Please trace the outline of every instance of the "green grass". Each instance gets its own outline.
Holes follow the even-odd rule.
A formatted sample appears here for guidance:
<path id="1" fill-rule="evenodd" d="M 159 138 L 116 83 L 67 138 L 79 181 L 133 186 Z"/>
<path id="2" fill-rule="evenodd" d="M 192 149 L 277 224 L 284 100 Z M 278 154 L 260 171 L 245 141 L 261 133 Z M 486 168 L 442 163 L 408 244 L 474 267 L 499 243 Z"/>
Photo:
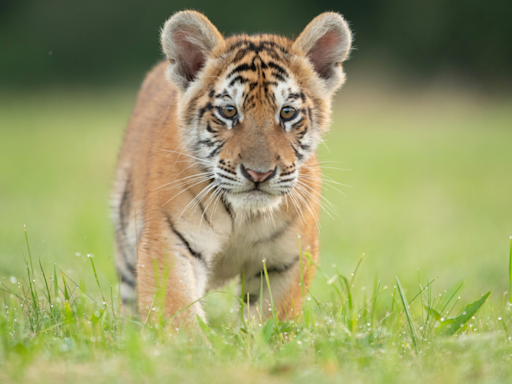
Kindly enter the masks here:
<path id="1" fill-rule="evenodd" d="M 118 148 L 134 99 L 134 91 L 87 91 L 0 95 L 0 290 L 0 302 L 0 382 L 156 382 L 326 382 L 368 383 L 373 382 L 510 382 L 512 325 L 509 298 L 509 237 L 512 233 L 512 129 L 512 111 L 510 99 L 483 99 L 454 92 L 428 91 L 419 93 L 378 90 L 349 83 L 336 102 L 332 129 L 319 153 L 328 176 L 350 187 L 338 187 L 346 196 L 328 186 L 325 195 L 338 209 L 338 216 L 322 218 L 320 270 L 307 297 L 307 305 L 297 322 L 261 322 L 252 318 L 242 330 L 238 301 L 228 294 L 215 293 L 205 298 L 210 324 L 201 326 L 201 331 L 171 333 L 161 321 L 119 320 L 117 287 L 113 265 L 113 230 L 109 220 L 108 202 Z M 491 289 L 492 294 L 483 305 L 478 301 Z M 457 324 L 459 331 L 453 336 L 449 324 Z M 24 223 L 27 227 L 30 253 L 25 240 Z M 474 308 L 480 311 L 465 319 Z M 454 319 L 440 322 L 441 317 Z"/>

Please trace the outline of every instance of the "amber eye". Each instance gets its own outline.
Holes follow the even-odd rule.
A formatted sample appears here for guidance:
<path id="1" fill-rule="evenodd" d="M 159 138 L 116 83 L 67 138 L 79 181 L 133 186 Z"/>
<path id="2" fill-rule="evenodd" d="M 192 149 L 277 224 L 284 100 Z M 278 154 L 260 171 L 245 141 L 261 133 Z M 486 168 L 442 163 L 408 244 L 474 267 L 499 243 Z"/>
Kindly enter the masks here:
<path id="1" fill-rule="evenodd" d="M 295 108 L 291 107 L 284 107 L 281 109 L 280 116 L 283 121 L 287 121 L 293 119 L 296 115 L 297 112 Z"/>
<path id="2" fill-rule="evenodd" d="M 221 108 L 221 114 L 225 117 L 230 119 L 234 118 L 237 114 L 237 111 L 235 107 L 229 105 Z"/>

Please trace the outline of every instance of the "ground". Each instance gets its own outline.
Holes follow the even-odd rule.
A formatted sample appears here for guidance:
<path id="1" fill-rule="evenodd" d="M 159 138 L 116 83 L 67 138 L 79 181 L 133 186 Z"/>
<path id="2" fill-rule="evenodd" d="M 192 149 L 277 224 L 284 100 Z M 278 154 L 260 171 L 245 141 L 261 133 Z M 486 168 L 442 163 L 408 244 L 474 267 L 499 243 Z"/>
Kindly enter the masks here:
<path id="1" fill-rule="evenodd" d="M 341 185 L 326 183 L 325 197 L 337 207 L 337 214 L 324 212 L 321 222 L 321 269 L 313 284 L 306 309 L 296 322 L 260 324 L 258 318 L 241 325 L 236 298 L 218 292 L 205 299 L 211 323 L 200 331 L 169 331 L 163 323 L 158 329 L 143 320 L 120 320 L 116 317 L 117 289 L 113 258 L 113 230 L 109 216 L 109 198 L 118 150 L 135 96 L 135 89 L 56 90 L 0 94 L 0 288 L 6 308 L 0 314 L 0 382 L 83 382 L 151 382 L 165 380 L 175 382 L 350 382 L 509 382 L 512 349 L 509 345 L 510 312 L 509 299 L 509 238 L 512 234 L 512 149 L 512 111 L 510 98 L 485 96 L 439 87 L 415 91 L 348 83 L 335 102 L 332 127 L 319 151 L 325 175 Z M 493 293 L 477 314 L 454 337 L 435 336 L 435 325 L 441 324 L 425 306 L 448 310 L 454 316 L 491 289 Z M 26 225 L 33 263 L 31 269 L 39 312 L 35 309 L 24 258 L 29 262 L 23 225 Z M 405 313 L 395 277 L 401 282 L 408 302 L 424 289 L 411 304 L 411 318 Z M 364 257 L 350 289 L 346 290 L 342 276 L 350 279 L 363 253 Z M 54 265 L 60 288 L 58 304 L 53 293 Z M 102 299 L 91 265 L 92 258 L 106 300 Z M 70 289 L 67 308 L 62 272 Z M 418 351 L 414 346 L 409 319 L 416 334 Z M 50 286 L 46 290 L 39 260 Z M 460 283 L 464 285 L 445 306 Z M 56 304 L 52 311 L 47 296 Z M 434 279 L 429 291 L 423 288 Z"/>

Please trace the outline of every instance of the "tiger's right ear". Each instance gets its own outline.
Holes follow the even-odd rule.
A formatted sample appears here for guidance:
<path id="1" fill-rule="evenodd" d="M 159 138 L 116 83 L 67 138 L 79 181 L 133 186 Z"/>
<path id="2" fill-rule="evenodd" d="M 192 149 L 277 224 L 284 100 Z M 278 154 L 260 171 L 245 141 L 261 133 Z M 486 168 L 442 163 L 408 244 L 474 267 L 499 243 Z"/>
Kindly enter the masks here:
<path id="1" fill-rule="evenodd" d="M 161 43 L 163 51 L 170 63 L 168 71 L 169 76 L 175 85 L 183 91 L 187 89 L 191 82 L 195 80 L 198 74 L 204 66 L 209 55 L 218 44 L 223 41 L 223 37 L 213 24 L 203 15 L 194 11 L 181 11 L 172 16 L 165 24 L 162 30 L 161 37 Z"/>

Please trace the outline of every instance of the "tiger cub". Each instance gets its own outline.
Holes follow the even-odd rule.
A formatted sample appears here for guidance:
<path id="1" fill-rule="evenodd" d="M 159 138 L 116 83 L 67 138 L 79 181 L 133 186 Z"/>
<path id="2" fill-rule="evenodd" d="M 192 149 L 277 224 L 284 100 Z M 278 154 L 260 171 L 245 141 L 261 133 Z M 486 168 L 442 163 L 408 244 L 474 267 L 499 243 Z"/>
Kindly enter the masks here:
<path id="1" fill-rule="evenodd" d="M 207 292 L 234 279 L 244 279 L 244 301 L 248 302 L 253 315 L 262 304 L 264 318 L 270 315 L 270 296 L 266 282 L 260 291 L 264 259 L 268 273 L 273 301 L 280 319 L 291 318 L 300 311 L 302 303 L 301 263 L 304 283 L 308 287 L 315 268 L 299 260 L 298 235 L 303 249 L 308 249 L 314 261 L 318 260 L 319 240 L 318 226 L 321 192 L 320 166 L 314 153 L 330 123 L 331 97 L 346 79 L 341 64 L 348 57 L 352 40 L 351 32 L 345 20 L 338 13 L 324 13 L 315 18 L 295 40 L 271 34 L 223 36 L 205 16 L 193 11 L 178 12 L 166 22 L 161 33 L 161 43 L 166 59 L 148 74 L 142 86 L 126 134 L 119 159 L 114 192 L 114 211 L 116 230 L 117 267 L 122 281 L 122 298 L 125 303 L 137 301 L 140 314 L 144 319 L 155 310 L 177 326 L 194 324 L 197 316 L 206 321 L 200 298 Z"/>

